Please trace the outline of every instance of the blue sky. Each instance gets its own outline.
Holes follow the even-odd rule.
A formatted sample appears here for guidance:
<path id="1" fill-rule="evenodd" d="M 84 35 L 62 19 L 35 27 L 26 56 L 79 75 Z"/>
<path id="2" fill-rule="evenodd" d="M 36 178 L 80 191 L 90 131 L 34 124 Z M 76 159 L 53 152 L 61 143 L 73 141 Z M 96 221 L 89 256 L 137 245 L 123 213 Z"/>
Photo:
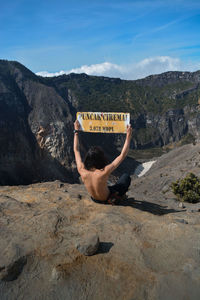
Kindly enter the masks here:
<path id="1" fill-rule="evenodd" d="M 192 71 L 200 69 L 200 0 L 176 0 L 172 1 L 158 0 L 144 1 L 100 0 L 64 0 L 33 0 L 1 0 L 0 21 L 0 58 L 19 61 L 34 72 L 46 71 L 43 75 L 59 74 L 72 72 L 84 72 L 94 75 L 101 75 L 133 79 L 170 70 L 187 70 Z"/>

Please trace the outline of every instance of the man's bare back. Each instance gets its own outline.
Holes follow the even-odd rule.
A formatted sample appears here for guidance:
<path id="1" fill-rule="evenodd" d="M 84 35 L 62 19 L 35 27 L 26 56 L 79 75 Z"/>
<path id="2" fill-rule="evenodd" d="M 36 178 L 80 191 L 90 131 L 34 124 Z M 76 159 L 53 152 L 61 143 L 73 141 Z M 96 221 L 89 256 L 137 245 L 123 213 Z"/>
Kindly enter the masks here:
<path id="1" fill-rule="evenodd" d="M 88 192 L 93 198 L 97 200 L 105 201 L 107 200 L 110 193 L 110 192 L 107 186 L 107 183 L 109 175 L 107 173 L 106 175 L 105 169 L 100 170 L 96 169 L 91 170 L 89 171 L 83 168 L 80 173 L 82 180 Z"/>
<path id="2" fill-rule="evenodd" d="M 79 145 L 78 132 L 80 128 L 80 123 L 76 120 L 74 124 L 75 133 L 74 136 L 74 152 L 78 171 L 88 192 L 95 200 L 104 201 L 108 199 L 110 192 L 107 183 L 109 176 L 121 163 L 124 160 L 128 153 L 132 134 L 132 129 L 130 125 L 127 128 L 127 133 L 125 142 L 120 155 L 115 158 L 111 163 L 102 167 L 95 167 L 96 163 L 97 162 L 93 161 L 94 166 L 86 167 L 83 162 L 80 154 Z M 102 159 L 101 154 L 99 157 L 99 161 Z"/>

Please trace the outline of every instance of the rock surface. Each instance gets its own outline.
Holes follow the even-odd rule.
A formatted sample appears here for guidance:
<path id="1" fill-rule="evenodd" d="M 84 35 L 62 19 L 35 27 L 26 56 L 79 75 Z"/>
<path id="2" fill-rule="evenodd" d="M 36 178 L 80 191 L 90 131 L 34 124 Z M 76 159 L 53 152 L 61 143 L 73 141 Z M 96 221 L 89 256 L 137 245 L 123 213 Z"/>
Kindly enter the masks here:
<path id="1" fill-rule="evenodd" d="M 88 234 L 84 236 L 80 242 L 78 243 L 76 247 L 78 251 L 82 254 L 86 256 L 90 256 L 96 254 L 98 250 L 99 246 L 99 236 L 97 234 L 93 233 L 88 233 Z"/>
<path id="2" fill-rule="evenodd" d="M 67 102 L 51 87 L 46 85 L 33 73 L 22 65 L 16 62 L 0 61 L 0 159 L 0 185 L 10 184 L 26 184 L 39 181 L 61 179 L 72 183 L 76 181 L 77 176 L 73 171 L 73 154 L 72 147 L 73 135 L 72 116 Z"/>
<path id="3" fill-rule="evenodd" d="M 186 208 L 179 208 L 178 204 L 170 190 L 162 194 L 162 188 L 188 171 L 192 171 L 199 175 L 199 170 L 198 166 L 192 167 L 199 159 L 200 145 L 188 145 L 167 154 L 160 158 L 145 176 L 133 180 L 126 200 L 118 206 L 113 206 L 94 203 L 90 198 L 82 184 L 71 185 L 57 181 L 24 186 L 0 187 L 0 300 L 26 299 L 49 300 L 106 299 L 142 299 L 179 300 L 183 299 L 198 300 L 200 296 L 200 219 L 199 204 L 186 204 Z M 92 256 L 85 256 L 78 251 L 75 245 L 84 240 L 85 235 L 95 231 L 100 241 L 97 253 Z"/>
<path id="4" fill-rule="evenodd" d="M 165 204 L 173 208 L 190 209 L 194 209 L 195 205 L 188 203 L 182 203 L 178 202 L 170 187 L 171 183 L 175 181 L 179 178 L 183 178 L 189 173 L 191 172 L 200 177 L 200 145 L 199 143 L 195 145 L 190 144 L 177 148 L 167 153 L 162 156 L 154 163 L 149 171 L 143 176 L 134 180 L 133 187 L 138 200 L 142 201 L 147 199 L 151 202 L 155 202 L 158 204 Z M 200 208 L 200 203 L 196 205 L 196 209 Z"/>

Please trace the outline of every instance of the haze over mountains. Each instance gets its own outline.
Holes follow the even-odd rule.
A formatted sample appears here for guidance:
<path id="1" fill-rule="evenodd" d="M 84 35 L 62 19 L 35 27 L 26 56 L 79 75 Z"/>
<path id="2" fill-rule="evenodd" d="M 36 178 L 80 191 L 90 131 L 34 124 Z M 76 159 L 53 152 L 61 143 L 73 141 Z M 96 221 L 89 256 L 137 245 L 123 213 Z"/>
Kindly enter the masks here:
<path id="1" fill-rule="evenodd" d="M 134 129 L 131 149 L 146 149 L 154 147 L 159 147 L 182 140 L 188 141 L 199 140 L 200 119 L 199 114 L 200 88 L 200 71 L 194 72 L 168 72 L 158 75 L 154 75 L 140 80 L 128 81 L 114 78 L 91 76 L 84 74 L 72 74 L 49 78 L 44 78 L 36 75 L 18 62 L 0 60 L 0 184 L 22 184 L 37 181 L 60 179 L 64 181 L 73 182 L 78 181 L 78 175 L 75 170 L 73 151 L 72 147 L 73 139 L 73 122 L 75 118 L 76 111 L 102 111 L 131 112 L 131 123 Z M 82 147 L 83 153 L 90 144 L 98 144 L 102 146 L 111 158 L 117 153 L 117 148 L 120 148 L 124 139 L 124 135 L 82 134 Z M 132 170 L 135 164 L 133 160 L 129 165 Z"/>

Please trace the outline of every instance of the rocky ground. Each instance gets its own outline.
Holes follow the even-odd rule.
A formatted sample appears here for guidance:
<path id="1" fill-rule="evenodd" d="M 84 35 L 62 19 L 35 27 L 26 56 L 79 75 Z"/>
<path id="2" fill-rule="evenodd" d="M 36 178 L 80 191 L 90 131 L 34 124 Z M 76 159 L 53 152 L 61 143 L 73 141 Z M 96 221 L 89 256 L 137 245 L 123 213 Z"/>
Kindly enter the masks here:
<path id="1" fill-rule="evenodd" d="M 200 204 L 186 204 L 185 208 L 180 207 L 169 187 L 171 182 L 191 171 L 200 176 L 199 162 L 200 154 L 200 144 L 185 146 L 172 151 L 158 159 L 151 169 L 142 178 L 133 178 L 127 199 L 118 206 L 113 206 L 94 203 L 87 194 L 83 185 L 76 184 L 72 185 L 58 181 L 24 186 L 6 186 L 0 187 L 0 300 L 25 299 L 49 300 L 106 299 L 140 300 L 147 299 L 177 300 L 181 299 L 200 299 Z M 91 256 L 86 256 L 77 250 L 77 245 L 85 241 L 89 234 L 96 234 L 100 241 L 97 253 Z"/>

